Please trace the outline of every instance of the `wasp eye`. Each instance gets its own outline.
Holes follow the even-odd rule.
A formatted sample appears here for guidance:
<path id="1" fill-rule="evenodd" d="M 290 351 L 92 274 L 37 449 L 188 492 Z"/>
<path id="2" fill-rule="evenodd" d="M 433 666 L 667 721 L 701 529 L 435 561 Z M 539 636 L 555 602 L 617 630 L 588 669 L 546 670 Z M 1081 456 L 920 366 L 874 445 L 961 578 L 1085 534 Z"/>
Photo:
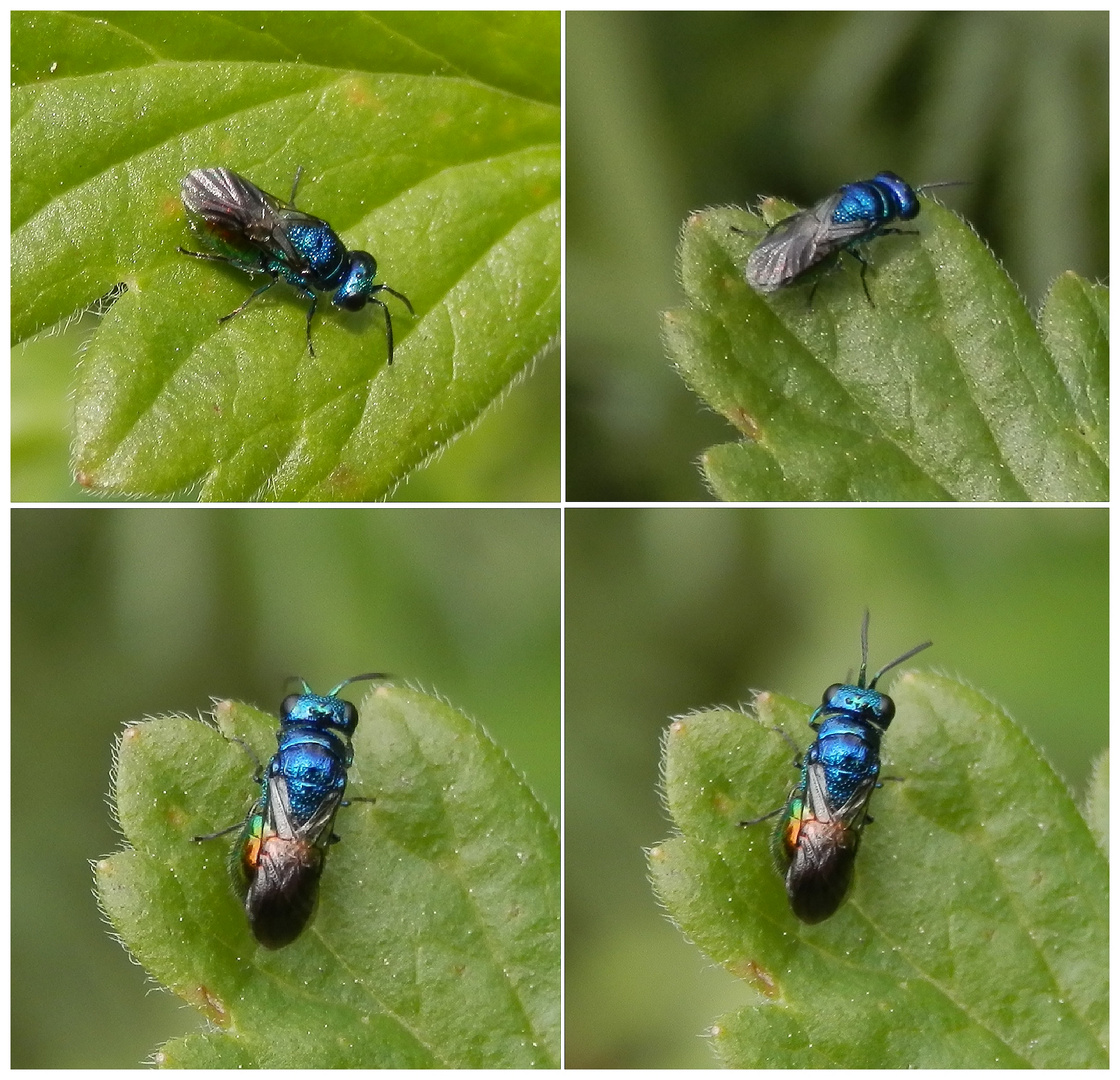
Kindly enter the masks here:
<path id="1" fill-rule="evenodd" d="M 351 731 L 356 727 L 359 718 L 357 709 L 350 701 L 344 701 L 344 722 L 346 730 Z"/>
<path id="2" fill-rule="evenodd" d="M 841 690 L 843 684 L 837 683 L 829 686 L 824 692 L 822 696 L 822 705 L 827 706 L 831 703 L 832 698 Z"/>
<path id="3" fill-rule="evenodd" d="M 301 695 L 297 694 L 289 694 L 282 702 L 280 708 L 280 716 L 282 720 L 287 719 L 295 708 L 299 701 Z"/>
<path id="4" fill-rule="evenodd" d="M 351 311 L 356 311 L 360 310 L 364 307 L 368 300 L 367 296 L 360 294 L 354 295 L 345 295 L 334 301 L 335 304 L 344 310 Z"/>
<path id="5" fill-rule="evenodd" d="M 886 695 L 880 695 L 880 707 L 878 711 L 878 717 L 881 723 L 885 726 L 894 718 L 895 712 L 895 705 L 892 698 Z"/>

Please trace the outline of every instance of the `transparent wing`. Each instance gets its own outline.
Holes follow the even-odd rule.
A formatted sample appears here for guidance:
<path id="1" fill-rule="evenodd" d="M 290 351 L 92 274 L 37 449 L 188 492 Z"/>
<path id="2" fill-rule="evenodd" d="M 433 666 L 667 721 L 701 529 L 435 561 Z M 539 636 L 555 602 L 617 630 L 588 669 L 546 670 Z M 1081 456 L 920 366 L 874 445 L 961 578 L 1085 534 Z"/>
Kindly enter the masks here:
<path id="1" fill-rule="evenodd" d="M 761 293 L 775 291 L 869 231 L 868 223 L 862 219 L 842 224 L 833 223 L 832 216 L 843 195 L 837 193 L 811 207 L 787 217 L 772 227 L 749 256 L 745 276 L 749 284 Z"/>
<path id="2" fill-rule="evenodd" d="M 279 255 L 295 270 L 304 270 L 307 261 L 292 248 L 287 231 L 295 224 L 325 225 L 321 220 L 289 206 L 231 170 L 219 168 L 193 170 L 181 183 L 182 200 L 188 211 L 198 216 L 211 227 L 224 233 L 233 241 L 242 240 L 271 257 Z"/>
<path id="3" fill-rule="evenodd" d="M 861 827 L 867 811 L 868 803 L 875 786 L 876 778 L 870 777 L 859 783 L 844 805 L 834 806 L 829 798 L 826 768 L 821 764 L 812 764 L 808 769 L 805 801 L 810 816 L 823 823 L 840 823 L 850 828 Z"/>
<path id="4" fill-rule="evenodd" d="M 330 832 L 334 817 L 343 797 L 338 793 L 330 794 L 320 802 L 311 816 L 305 821 L 299 821 L 291 809 L 286 781 L 281 776 L 269 777 L 265 816 L 265 833 L 273 832 L 283 840 L 302 841 L 315 845 L 325 844 Z"/>

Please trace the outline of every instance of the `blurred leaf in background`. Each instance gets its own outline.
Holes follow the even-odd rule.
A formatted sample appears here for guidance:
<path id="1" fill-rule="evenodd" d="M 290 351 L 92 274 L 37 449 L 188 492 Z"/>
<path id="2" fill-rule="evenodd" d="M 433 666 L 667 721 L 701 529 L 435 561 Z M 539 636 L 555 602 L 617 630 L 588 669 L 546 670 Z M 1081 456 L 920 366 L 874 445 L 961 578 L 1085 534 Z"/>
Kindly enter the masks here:
<path id="1" fill-rule="evenodd" d="M 12 1060 L 16 1068 L 134 1067 L 168 1037 L 198 1029 L 198 1019 L 169 996 L 149 993 L 150 984 L 106 930 L 93 895 L 89 862 L 120 847 L 106 802 L 112 747 L 123 723 L 147 715 L 208 710 L 214 697 L 244 700 L 274 715 L 287 674 L 301 673 L 314 686 L 329 686 L 358 671 L 385 670 L 426 690 L 444 694 L 485 728 L 555 818 L 559 812 L 559 510 L 152 509 L 15 510 L 12 528 L 13 981 Z"/>
<path id="2" fill-rule="evenodd" d="M 481 437 L 476 452 L 460 451 L 439 477 L 408 493 L 410 499 L 555 499 L 559 475 L 558 373 L 560 214 L 559 13 L 229 13 L 127 12 L 104 16 L 35 12 L 13 16 L 13 192 L 14 494 L 25 501 L 80 497 L 66 473 L 71 450 L 80 487 L 105 493 L 221 500 L 361 500 L 387 497 L 412 473 L 466 432 L 539 363 L 544 368 L 499 434 Z M 316 356 L 308 355 L 303 327 L 307 304 L 286 287 L 272 291 L 229 322 L 218 322 L 250 294 L 247 275 L 184 258 L 175 247 L 190 242 L 178 183 L 193 167 L 230 167 L 284 199 L 298 165 L 305 170 L 297 205 L 331 223 L 348 247 L 373 252 L 382 279 L 410 297 L 417 314 L 396 318 L 397 363 L 387 368 L 378 312 L 340 313 L 322 296 L 315 322 Z M 77 331 L 73 316 L 123 282 L 126 287 L 106 315 Z M 60 424 L 57 386 L 73 384 L 73 431 Z M 64 348 L 50 337 L 66 329 Z"/>
<path id="3" fill-rule="evenodd" d="M 924 667 L 980 689 L 1016 718 L 1082 804 L 1092 764 L 1108 743 L 1108 513 L 1097 509 L 759 509 L 710 507 L 688 509 L 568 510 L 566 520 L 565 904 L 566 1062 L 571 1067 L 714 1067 L 717 1059 L 701 1036 L 714 1018 L 756 1000 L 754 992 L 709 961 L 670 924 L 651 896 L 643 852 L 670 831 L 658 788 L 660 739 L 671 718 L 696 709 L 747 702 L 752 689 L 766 689 L 813 705 L 829 683 L 855 672 L 861 611 L 871 609 L 875 655 L 890 659 L 918 641 L 933 639 Z"/>
<path id="4" fill-rule="evenodd" d="M 968 179 L 952 203 L 991 246 L 1035 310 L 1054 278 L 1068 269 L 1092 281 L 1107 274 L 1108 120 L 1108 13 L 1100 12 L 621 13 L 577 12 L 567 16 L 567 265 L 568 495 L 575 499 L 707 499 L 694 459 L 709 445 L 726 440 L 733 429 L 698 406 L 666 361 L 658 332 L 660 312 L 680 305 L 674 254 L 686 215 L 705 206 L 753 204 L 760 194 L 778 195 L 804 207 L 845 182 L 888 168 L 916 183 Z"/>

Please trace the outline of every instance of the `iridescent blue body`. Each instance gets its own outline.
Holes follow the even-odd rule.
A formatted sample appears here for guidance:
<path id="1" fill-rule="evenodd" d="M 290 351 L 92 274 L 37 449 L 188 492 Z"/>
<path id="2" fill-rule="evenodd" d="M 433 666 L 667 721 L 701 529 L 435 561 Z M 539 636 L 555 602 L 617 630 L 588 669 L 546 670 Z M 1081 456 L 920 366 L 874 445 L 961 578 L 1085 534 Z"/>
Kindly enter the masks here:
<path id="1" fill-rule="evenodd" d="M 317 301 L 316 291 L 334 293 L 330 302 L 346 311 L 359 311 L 367 302 L 379 305 L 384 312 L 388 363 L 393 361 L 393 335 L 390 311 L 377 294 L 384 291 L 398 298 L 414 313 L 408 298 L 386 285 L 376 283 L 377 265 L 372 255 L 364 251 L 349 251 L 327 222 L 297 209 L 294 204 L 300 173 L 297 169 L 289 203 L 285 203 L 226 168 L 196 169 L 181 181 L 181 196 L 194 232 L 218 254 L 197 253 L 180 247 L 178 251 L 197 258 L 227 263 L 251 274 L 267 274 L 272 279 L 257 289 L 236 310 L 218 320 L 222 322 L 241 312 L 254 299 L 282 279 L 311 301 L 306 318 L 308 349 L 312 357 L 311 324 Z"/>
<path id="2" fill-rule="evenodd" d="M 243 824 L 193 839 L 208 840 L 240 828 L 241 834 L 233 852 L 234 868 L 250 926 L 259 943 L 269 948 L 280 948 L 297 939 L 314 912 L 327 848 L 339 838 L 332 833 L 335 816 L 343 802 L 352 755 L 351 739 L 359 719 L 355 705 L 336 696 L 343 687 L 355 681 L 384 678 L 379 672 L 350 677 L 325 695 L 315 695 L 301 679 L 304 693 L 288 695 L 281 704 L 278 747 L 261 777 L 261 796 Z"/>
<path id="3" fill-rule="evenodd" d="M 913 220 L 920 210 L 916 191 L 894 173 L 884 171 L 869 180 L 847 184 L 825 199 L 778 222 L 770 229 L 748 257 L 744 278 L 758 293 L 771 293 L 794 282 L 809 270 L 842 251 L 847 251 L 861 263 L 861 280 L 867 299 L 871 302 L 865 279 L 867 264 L 857 247 L 877 236 L 891 233 L 904 234 L 916 231 L 890 227 L 892 222 Z"/>
<path id="4" fill-rule="evenodd" d="M 802 773 L 785 806 L 740 825 L 747 826 L 783 813 L 775 838 L 775 853 L 786 882 L 787 895 L 794 914 L 805 923 L 818 923 L 834 914 L 849 891 L 863 826 L 872 820 L 867 813 L 871 792 L 880 785 L 880 739 L 896 713 L 893 700 L 875 688 L 882 674 L 933 644 L 924 641 L 881 669 L 866 683 L 868 616 L 865 612 L 862 628 L 862 661 L 857 685 L 835 683 L 825 690 L 821 703 L 808 720 L 817 736 L 798 763 Z"/>

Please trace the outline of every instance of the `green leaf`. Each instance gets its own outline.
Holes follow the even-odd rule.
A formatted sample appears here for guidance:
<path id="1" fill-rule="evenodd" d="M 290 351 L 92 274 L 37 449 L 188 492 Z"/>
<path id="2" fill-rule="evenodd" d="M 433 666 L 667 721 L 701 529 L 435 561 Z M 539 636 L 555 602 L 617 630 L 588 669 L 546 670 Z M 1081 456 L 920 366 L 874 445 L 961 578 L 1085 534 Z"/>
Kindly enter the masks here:
<path id="1" fill-rule="evenodd" d="M 724 709 L 676 719 L 666 736 L 664 770 L 667 802 L 679 833 L 649 853 L 655 890 L 682 931 L 708 955 L 750 985 L 758 1002 L 717 1020 L 710 1034 L 723 1064 L 739 1068 L 1039 1068 L 1108 1067 L 1108 875 L 1106 861 L 1061 781 L 1014 722 L 985 696 L 951 679 L 925 673 L 903 675 L 891 690 L 898 716 L 884 739 L 884 774 L 903 777 L 874 794 L 850 897 L 835 916 L 816 926 L 802 925 L 791 913 L 769 849 L 773 822 L 743 828 L 738 824 L 783 804 L 795 778 L 789 744 L 773 729 L 776 724 L 804 745 L 809 707 L 765 692 L 755 698 L 756 717 Z"/>
<path id="2" fill-rule="evenodd" d="M 311 13 L 241 14 L 120 13 L 97 21 L 81 14 L 22 13 L 13 18 L 13 50 L 20 55 L 12 121 L 12 333 L 17 342 L 60 322 L 122 281 L 128 288 L 102 321 L 82 357 L 75 396 L 75 476 L 89 490 L 145 496 L 194 494 L 209 500 L 352 500 L 380 498 L 474 423 L 557 340 L 559 328 L 560 204 L 559 22 L 557 12 L 424 14 Z M 339 311 L 321 294 L 313 328 L 316 356 L 307 354 L 304 301 L 286 285 L 269 291 L 234 319 L 220 324 L 253 290 L 246 273 L 183 257 L 176 246 L 197 249 L 179 198 L 179 181 L 193 168 L 223 164 L 287 200 L 297 165 L 305 167 L 297 205 L 331 223 L 349 248 L 369 250 L 378 261 L 378 279 L 410 297 L 416 317 L 390 296 L 396 339 L 394 364 L 387 366 L 383 313 L 372 304 L 358 314 Z"/>
<path id="3" fill-rule="evenodd" d="M 165 1045 L 160 1063 L 182 1067 L 333 1068 L 368 1067 L 556 1067 L 559 1059 L 559 841 L 547 814 L 479 726 L 445 704 L 417 692 L 383 686 L 370 691 L 361 704 L 348 794 L 375 798 L 341 808 L 321 885 L 319 907 L 309 927 L 293 944 L 273 952 L 256 945 L 229 873 L 230 838 L 195 844 L 190 838 L 242 820 L 257 793 L 250 757 L 230 737 L 242 738 L 264 762 L 275 749 L 275 718 L 244 705 L 223 701 L 214 709 L 219 731 L 189 717 L 169 717 L 128 725 L 120 741 L 113 781 L 119 825 L 130 847 L 96 864 L 100 902 L 123 943 L 153 977 L 199 1009 L 212 1027 Z"/>
<path id="4" fill-rule="evenodd" d="M 1109 843 L 1109 754 L 1106 749 L 1095 762 L 1089 781 L 1085 804 L 1084 815 L 1103 853 L 1107 858 Z"/>
<path id="5" fill-rule="evenodd" d="M 1054 282 L 1040 315 L 1040 331 L 1046 347 L 1050 353 L 1076 412 L 1078 430 L 1102 461 L 1107 461 L 1109 444 L 1108 411 L 1108 367 L 1109 337 L 1108 290 L 1102 286 L 1089 284 L 1073 273 L 1065 273 Z"/>
<path id="6" fill-rule="evenodd" d="M 1107 291 L 1068 274 L 1057 280 L 1036 327 L 1013 284 L 969 226 L 939 204 L 923 198 L 917 236 L 883 236 L 868 246 L 870 306 L 860 286 L 855 261 L 841 256 L 839 273 L 819 272 L 811 305 L 809 287 L 791 286 L 763 300 L 744 280 L 742 268 L 767 227 L 760 217 L 728 207 L 696 213 L 685 225 L 680 251 L 681 278 L 690 303 L 664 317 L 667 348 L 687 384 L 740 431 L 742 441 L 712 447 L 702 456 L 703 473 L 714 492 L 725 500 L 1017 500 L 1107 500 Z M 793 211 L 784 203 L 766 206 L 770 217 Z"/>

